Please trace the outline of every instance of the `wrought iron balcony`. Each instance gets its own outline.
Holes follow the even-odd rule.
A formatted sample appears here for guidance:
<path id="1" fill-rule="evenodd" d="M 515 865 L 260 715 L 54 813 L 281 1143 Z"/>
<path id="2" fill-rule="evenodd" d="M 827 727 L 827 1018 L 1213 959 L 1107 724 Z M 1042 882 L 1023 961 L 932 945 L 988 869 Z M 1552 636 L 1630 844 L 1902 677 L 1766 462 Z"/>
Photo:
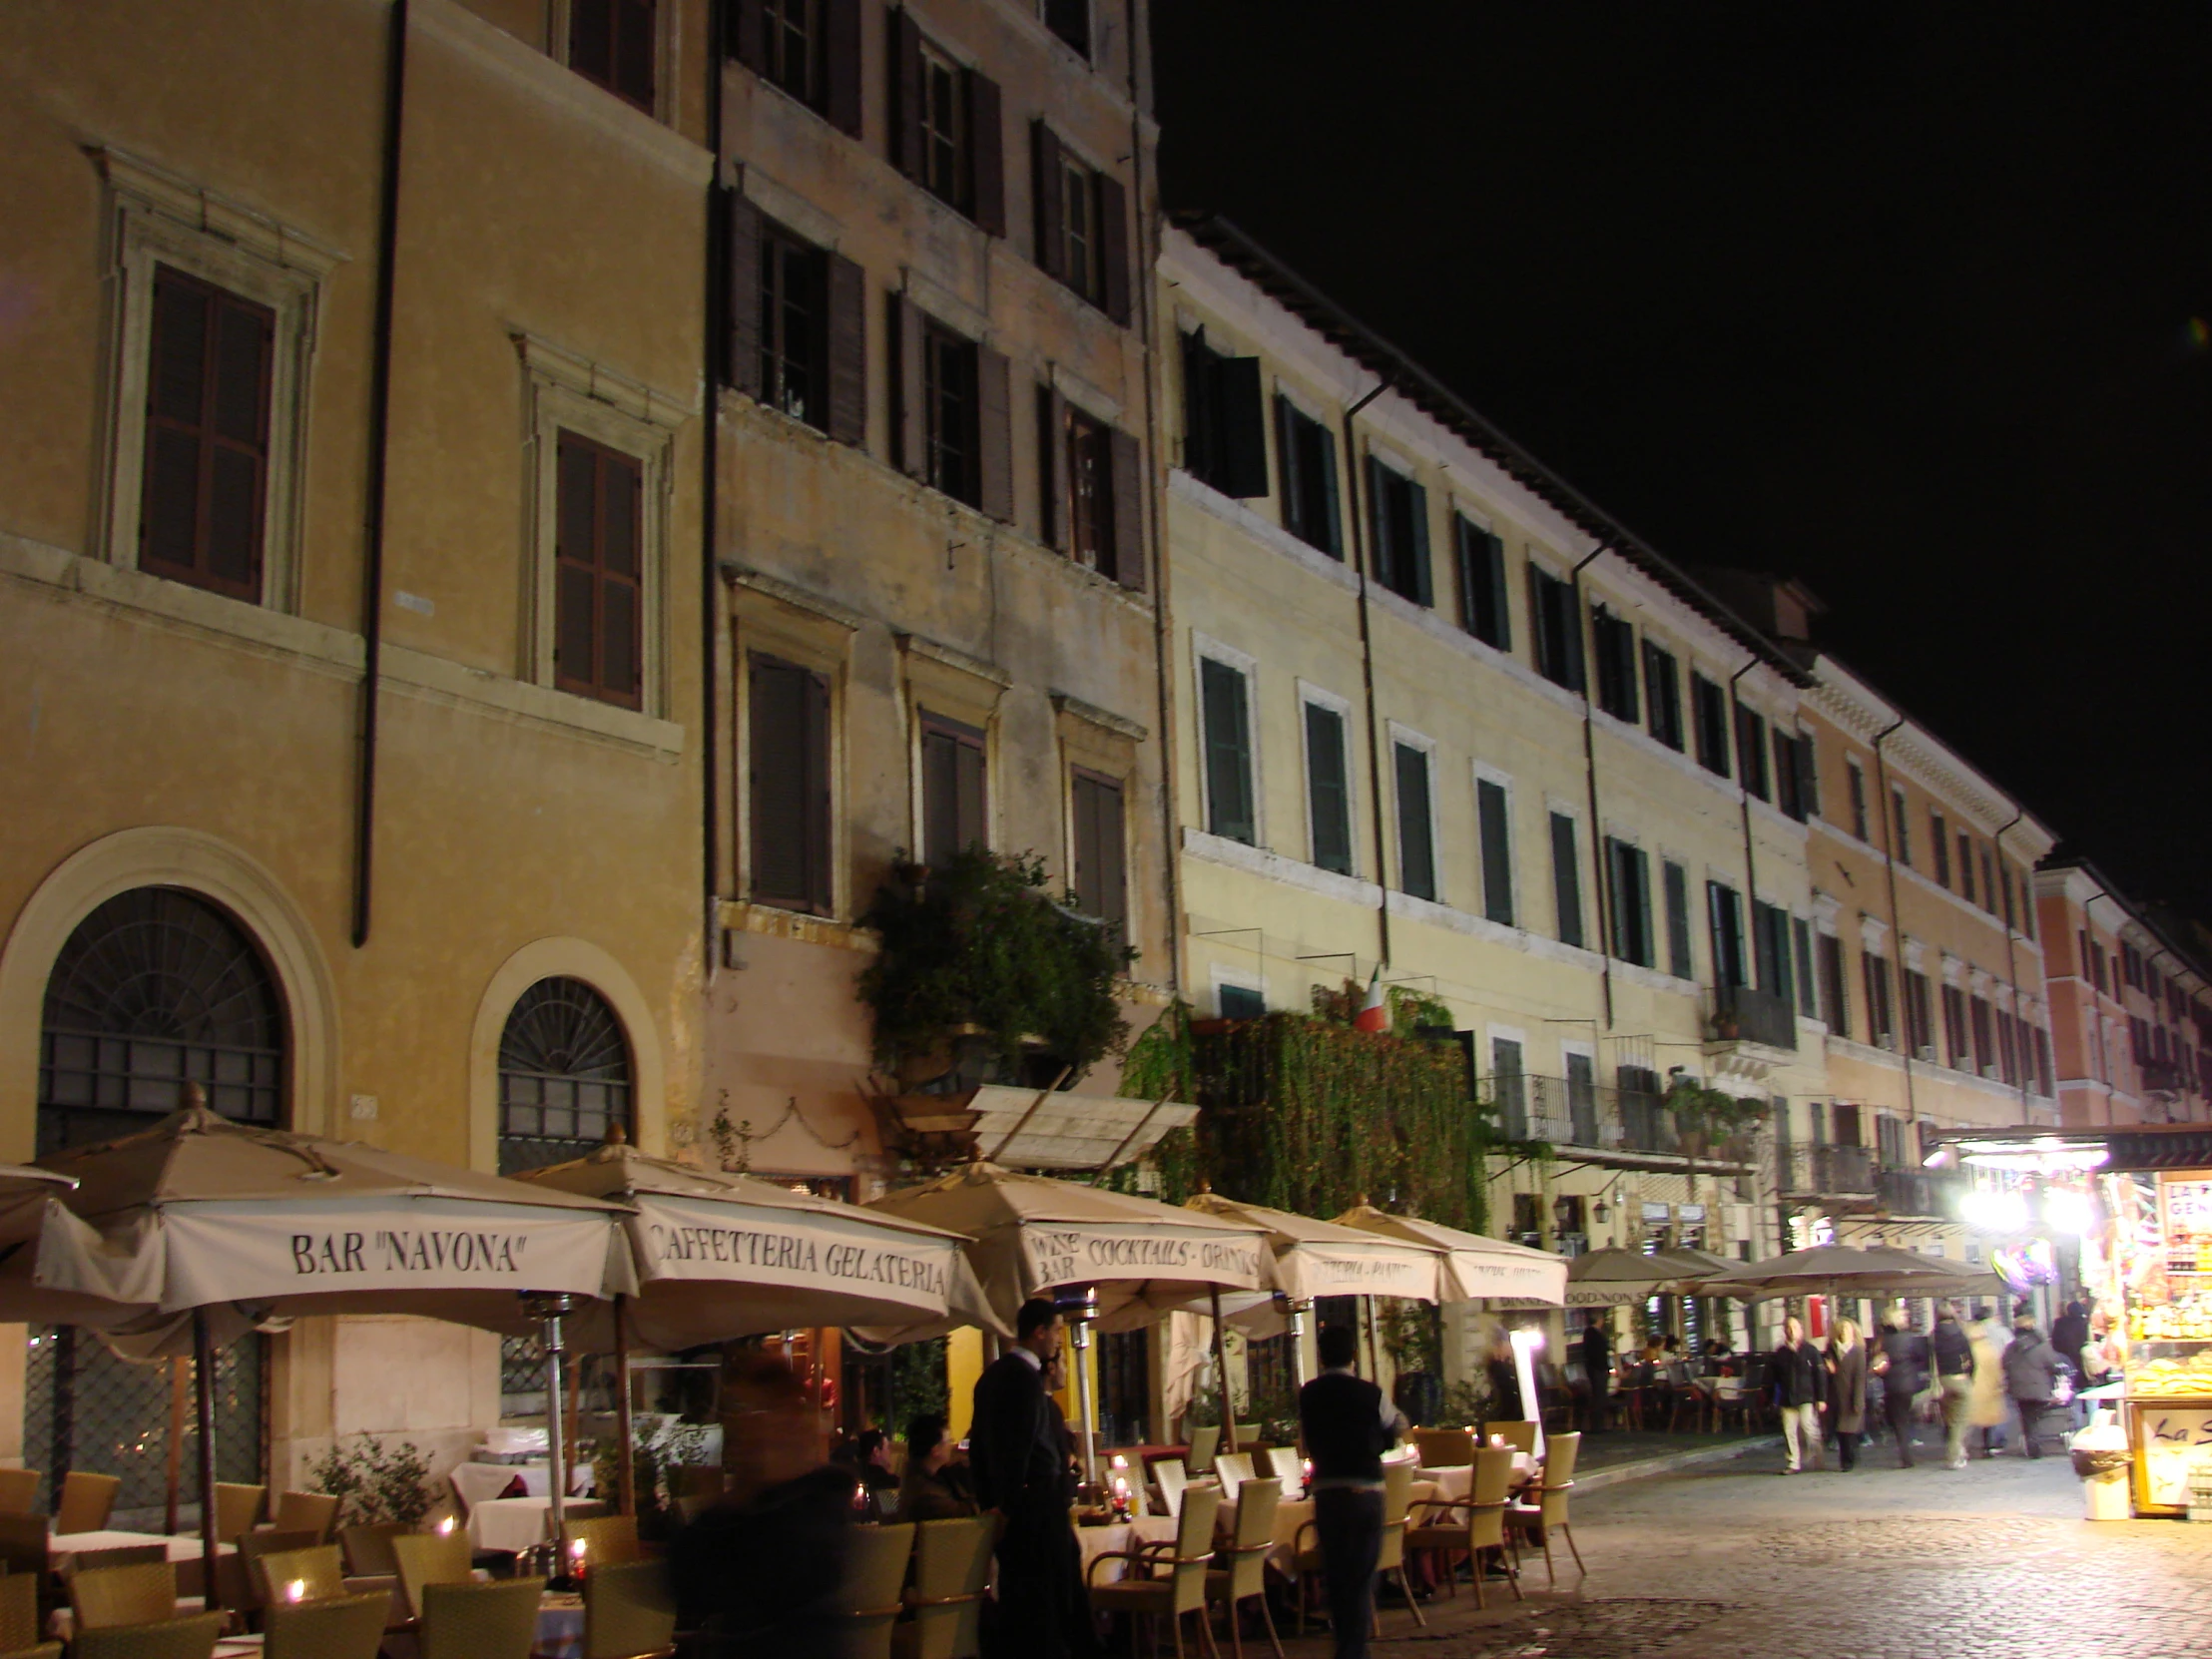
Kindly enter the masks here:
<path id="1" fill-rule="evenodd" d="M 1694 1140 L 1686 1144 L 1674 1114 L 1657 1092 L 1610 1087 L 1568 1078 L 1499 1073 L 1479 1080 L 1480 1095 L 1498 1106 L 1503 1133 L 1510 1138 L 1602 1151 L 1696 1157 L 1723 1162 L 1737 1162 L 1725 1149 Z"/>
<path id="2" fill-rule="evenodd" d="M 1951 1220 L 1957 1219 L 1959 1196 L 1965 1184 L 1958 1174 L 1915 1168 L 1880 1168 L 1876 1173 L 1876 1196 L 1882 1207 L 1897 1216 L 1931 1217 Z"/>
<path id="3" fill-rule="evenodd" d="M 1788 1194 L 1811 1196 L 1867 1196 L 1877 1193 L 1874 1149 L 1843 1145 L 1811 1145 L 1791 1148 L 1788 1171 L 1784 1172 L 1783 1189 Z"/>
<path id="4" fill-rule="evenodd" d="M 1715 988 L 1712 1021 L 1713 1040 L 1717 1042 L 1743 1041 L 1783 1050 L 1794 1050 L 1797 1046 L 1796 1013 L 1790 1001 L 1771 992 L 1748 986 L 1721 985 Z"/>

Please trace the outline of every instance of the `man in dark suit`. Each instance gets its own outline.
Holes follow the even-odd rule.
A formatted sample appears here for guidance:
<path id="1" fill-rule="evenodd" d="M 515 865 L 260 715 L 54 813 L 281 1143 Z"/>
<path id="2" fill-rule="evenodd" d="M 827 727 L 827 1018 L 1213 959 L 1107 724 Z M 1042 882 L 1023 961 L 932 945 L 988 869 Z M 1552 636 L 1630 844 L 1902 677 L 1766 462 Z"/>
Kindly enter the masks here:
<path id="1" fill-rule="evenodd" d="M 1080 1553 L 1069 1513 L 1075 1482 L 1063 1445 L 1058 1416 L 1045 1390 L 1044 1374 L 1060 1354 L 1064 1328 L 1052 1302 L 1032 1299 L 1018 1311 L 1016 1343 L 982 1373 L 974 1387 L 969 1461 L 978 1503 L 1003 1518 L 998 1544 L 998 1604 L 993 1649 L 1009 1659 L 1088 1659 L 1099 1650 L 1081 1577 Z"/>
<path id="2" fill-rule="evenodd" d="M 1604 1431 L 1606 1423 L 1613 1352 L 1604 1315 L 1594 1312 L 1589 1314 L 1580 1339 L 1581 1356 L 1588 1392 L 1586 1428 L 1592 1432 Z"/>
<path id="3" fill-rule="evenodd" d="M 1329 1325 L 1319 1333 L 1318 1348 L 1323 1374 L 1303 1386 L 1299 1398 L 1302 1437 L 1313 1467 L 1314 1515 L 1337 1659 L 1365 1659 L 1369 1649 L 1374 1583 L 1382 1541 L 1384 1509 L 1382 1454 L 1395 1444 L 1406 1421 L 1376 1384 L 1357 1376 L 1358 1339 L 1350 1328 Z"/>

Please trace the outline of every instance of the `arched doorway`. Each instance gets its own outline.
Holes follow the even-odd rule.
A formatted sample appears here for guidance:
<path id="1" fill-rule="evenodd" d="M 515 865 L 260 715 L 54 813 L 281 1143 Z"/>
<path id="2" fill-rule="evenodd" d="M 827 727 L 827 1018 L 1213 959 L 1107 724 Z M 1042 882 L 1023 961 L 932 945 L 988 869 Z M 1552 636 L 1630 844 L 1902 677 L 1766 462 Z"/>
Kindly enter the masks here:
<path id="1" fill-rule="evenodd" d="M 278 1127 L 286 1118 L 289 1043 L 284 999 L 264 953 L 232 915 L 198 894 L 173 886 L 127 889 L 94 908 L 68 936 L 49 974 L 41 1018 L 36 1141 L 42 1153 L 143 1131 L 177 1108 L 184 1082 L 200 1082 L 216 1112 L 240 1121 Z M 50 1496 L 72 1467 L 119 1475 L 118 1525 L 158 1524 L 166 1501 L 170 1435 L 182 1368 L 124 1362 L 96 1338 L 68 1327 L 34 1327 L 26 1363 L 24 1461 L 48 1472 Z M 252 1335 L 224 1349 L 218 1371 L 218 1472 L 223 1479 L 258 1481 L 264 1460 L 264 1358 L 261 1338 Z M 185 1503 L 197 1503 L 197 1459 L 187 1444 L 181 1458 Z"/>

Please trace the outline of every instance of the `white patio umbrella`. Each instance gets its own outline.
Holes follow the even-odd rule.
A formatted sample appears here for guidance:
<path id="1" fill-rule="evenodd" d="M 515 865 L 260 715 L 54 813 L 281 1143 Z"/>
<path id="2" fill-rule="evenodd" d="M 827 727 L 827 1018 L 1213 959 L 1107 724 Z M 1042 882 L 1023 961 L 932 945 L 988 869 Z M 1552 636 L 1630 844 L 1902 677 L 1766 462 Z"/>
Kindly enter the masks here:
<path id="1" fill-rule="evenodd" d="M 1228 1292 L 1269 1290 L 1273 1282 L 1263 1232 L 1251 1224 L 1140 1198 L 1009 1170 L 978 1160 L 926 1184 L 878 1197 L 867 1208 L 964 1235 L 973 1241 L 966 1250 L 988 1303 L 1006 1329 L 1012 1329 L 1022 1301 L 1065 1287 L 1095 1287 L 1102 1329 L 1133 1328 L 1211 1288 Z M 1088 1377 L 1079 1353 L 1076 1371 L 1086 1469 L 1096 1478 L 1093 1409 Z M 1088 1324 L 1076 1323 L 1077 1349 L 1088 1348 Z"/>
<path id="2" fill-rule="evenodd" d="M 1573 1308 L 1611 1307 L 1635 1303 L 1655 1294 L 1669 1294 L 1709 1277 L 1710 1270 L 1673 1252 L 1644 1253 L 1610 1246 L 1567 1259 L 1564 1307 Z M 1491 1308 L 1541 1308 L 1561 1305 L 1533 1298 L 1489 1297 Z"/>
<path id="3" fill-rule="evenodd" d="M 1960 1271 L 1962 1266 L 1897 1251 L 1830 1245 L 1793 1251 L 1758 1262 L 1741 1264 L 1729 1277 L 1710 1281 L 1703 1287 L 1706 1295 L 1734 1297 L 1749 1302 L 1777 1297 L 1819 1295 L 1878 1298 L 1885 1296 L 1945 1296 L 1959 1293 L 1947 1287 L 1975 1283 L 1969 1271 Z"/>
<path id="4" fill-rule="evenodd" d="M 1339 1225 L 1410 1244 L 1432 1247 L 1445 1253 L 1440 1300 L 1446 1302 L 1488 1301 L 1522 1307 L 1560 1307 L 1565 1305 L 1568 1258 L 1413 1218 L 1388 1215 L 1364 1203 L 1334 1219 Z"/>

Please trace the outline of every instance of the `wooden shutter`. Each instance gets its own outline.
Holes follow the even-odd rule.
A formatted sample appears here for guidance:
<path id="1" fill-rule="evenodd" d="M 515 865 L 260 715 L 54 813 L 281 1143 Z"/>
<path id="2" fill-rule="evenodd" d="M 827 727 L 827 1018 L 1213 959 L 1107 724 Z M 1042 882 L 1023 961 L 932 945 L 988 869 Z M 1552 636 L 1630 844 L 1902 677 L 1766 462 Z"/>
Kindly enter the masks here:
<path id="1" fill-rule="evenodd" d="M 896 170 L 917 181 L 922 175 L 923 58 L 920 33 L 909 10 L 898 8 L 888 14 L 888 60 L 890 87 L 889 158 Z"/>
<path id="2" fill-rule="evenodd" d="M 824 0 L 824 28 L 825 114 L 831 124 L 855 139 L 863 136 L 862 60 L 860 0 Z M 758 10 L 760 0 L 744 0 Z"/>
<path id="3" fill-rule="evenodd" d="M 1385 494 L 1386 471 L 1378 456 L 1371 452 L 1366 457 L 1366 478 L 1370 519 L 1369 576 L 1385 587 L 1395 592 L 1399 550 L 1392 545 Z"/>
<path id="4" fill-rule="evenodd" d="M 1136 437 L 1114 428 L 1109 435 L 1114 576 L 1127 589 L 1143 592 L 1147 586 L 1143 533 L 1143 479 L 1142 452 Z"/>
<path id="5" fill-rule="evenodd" d="M 156 268 L 140 523 L 140 564 L 150 572 L 250 601 L 260 600 L 275 312 L 164 267 Z"/>
<path id="6" fill-rule="evenodd" d="M 969 121 L 972 219 L 977 226 L 992 236 L 1006 235 L 1002 100 L 998 84 L 978 72 L 968 69 L 965 78 Z"/>
<path id="7" fill-rule="evenodd" d="M 1304 506 L 1306 481 L 1297 436 L 1295 408 L 1288 397 L 1279 392 L 1275 396 L 1279 483 L 1279 510 L 1284 529 L 1311 544 L 1315 541 L 1311 528 L 1305 521 Z"/>
<path id="8" fill-rule="evenodd" d="M 764 0 L 731 0 L 727 13 L 729 34 L 726 49 L 731 57 L 756 73 L 765 73 L 766 67 Z"/>
<path id="9" fill-rule="evenodd" d="M 1057 138 L 1043 120 L 1032 121 L 1033 227 L 1035 264 L 1049 275 L 1064 281 L 1064 206 L 1061 149 Z"/>
<path id="10" fill-rule="evenodd" d="M 892 375 L 890 418 L 894 465 L 913 478 L 926 478 L 925 427 L 922 405 L 925 394 L 924 353 L 924 328 L 921 313 L 902 292 L 888 294 Z"/>
<path id="11" fill-rule="evenodd" d="M 1556 813 L 1549 818 L 1555 896 L 1555 918 L 1558 938 L 1564 943 L 1580 947 L 1585 943 L 1579 891 L 1579 870 L 1576 849 L 1576 826 L 1572 818 Z"/>
<path id="12" fill-rule="evenodd" d="M 825 256 L 826 267 L 828 359 L 828 433 L 833 440 L 862 448 L 866 440 L 866 280 L 863 269 L 853 261 L 832 253 Z"/>
<path id="13" fill-rule="evenodd" d="M 1695 978 L 1689 914 L 1688 880 L 1685 866 L 1672 862 L 1662 862 L 1663 895 L 1668 929 L 1669 970 L 1675 977 L 1687 980 Z"/>
<path id="14" fill-rule="evenodd" d="M 1201 716 L 1204 728 L 1208 811 L 1207 828 L 1211 833 L 1250 844 L 1256 840 L 1246 681 L 1240 672 L 1214 659 L 1201 659 Z"/>
<path id="15" fill-rule="evenodd" d="M 980 730 L 930 715 L 924 721 L 921 742 L 923 812 L 922 850 L 924 863 L 938 865 L 972 844 L 987 844 L 985 762 L 985 736 Z"/>
<path id="16" fill-rule="evenodd" d="M 1503 786 L 1483 779 L 1476 786 L 1484 915 L 1487 919 L 1506 925 L 1514 925 L 1515 911 L 1510 850 L 1509 801 Z"/>
<path id="17" fill-rule="evenodd" d="M 977 369 L 978 502 L 980 510 L 997 521 L 1010 523 L 1014 516 L 1010 363 L 1003 354 L 979 345 L 975 348 Z"/>
<path id="18" fill-rule="evenodd" d="M 1212 365 L 1214 385 L 1213 408 L 1218 426 L 1214 448 L 1216 478 L 1211 481 L 1225 493 L 1240 499 L 1264 498 L 1269 492 L 1260 361 L 1259 357 L 1220 357 Z"/>
<path id="19" fill-rule="evenodd" d="M 643 466 L 638 460 L 564 430 L 559 434 L 556 464 L 555 677 L 560 690 L 634 709 L 642 707 L 642 538 Z"/>
<path id="20" fill-rule="evenodd" d="M 1045 543 L 1064 554 L 1070 550 L 1070 536 L 1066 443 L 1067 418 L 1065 401 L 1050 384 L 1040 383 L 1037 388 L 1037 426 L 1040 527 Z"/>
<path id="21" fill-rule="evenodd" d="M 830 688 L 823 675 L 756 654 L 749 673 L 751 836 L 751 897 L 770 903 L 827 913 L 831 903 L 830 843 Z"/>
<path id="22" fill-rule="evenodd" d="M 1073 886 L 1079 908 L 1104 920 L 1117 943 L 1125 939 L 1127 926 L 1126 859 L 1123 790 L 1118 782 L 1078 769 L 1071 783 L 1075 863 Z"/>
<path id="23" fill-rule="evenodd" d="M 1322 476 L 1320 494 L 1324 522 L 1318 527 L 1321 533 L 1315 544 L 1332 557 L 1340 560 L 1344 559 L 1343 516 L 1335 434 L 1326 426 L 1314 423 L 1317 439 L 1316 446 Z"/>
<path id="24" fill-rule="evenodd" d="M 1429 527 L 1425 488 L 1416 482 L 1405 480 L 1399 486 L 1406 491 L 1409 514 L 1410 537 L 1401 559 L 1412 590 L 1408 596 L 1426 609 L 1433 606 Z"/>
<path id="25" fill-rule="evenodd" d="M 1319 867 L 1342 874 L 1352 873 L 1351 817 L 1345 717 L 1317 703 L 1304 705 L 1313 862 Z"/>
<path id="26" fill-rule="evenodd" d="M 1433 901 L 1437 895 L 1430 800 L 1429 758 L 1423 750 L 1401 744 L 1395 746 L 1394 764 L 1399 845 L 1399 887 L 1410 896 Z"/>
<path id="27" fill-rule="evenodd" d="M 1116 323 L 1128 324 L 1131 314 L 1131 272 L 1127 193 L 1119 180 L 1103 172 L 1095 175 L 1100 260 L 1102 271 L 1102 307 Z"/>
<path id="28" fill-rule="evenodd" d="M 728 237 L 728 343 L 725 371 L 729 386 L 757 400 L 762 394 L 761 307 L 762 303 L 763 219 L 757 207 L 734 191 L 726 193 Z"/>

